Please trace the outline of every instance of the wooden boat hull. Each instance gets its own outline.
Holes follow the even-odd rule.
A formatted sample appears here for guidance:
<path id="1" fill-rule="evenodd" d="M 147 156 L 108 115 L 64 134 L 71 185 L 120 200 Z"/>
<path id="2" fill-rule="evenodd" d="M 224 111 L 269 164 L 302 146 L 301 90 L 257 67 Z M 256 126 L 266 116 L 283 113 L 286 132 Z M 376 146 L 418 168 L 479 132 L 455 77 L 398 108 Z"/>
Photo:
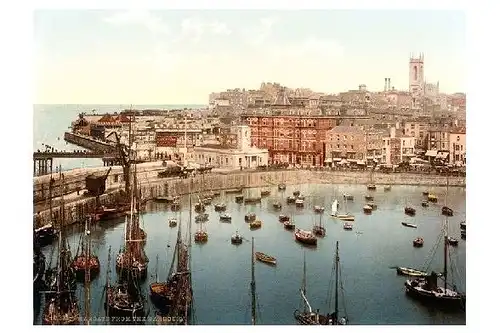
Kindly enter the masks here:
<path id="1" fill-rule="evenodd" d="M 220 219 L 221 223 L 222 222 L 230 223 L 232 219 L 230 216 L 221 216 Z"/>
<path id="2" fill-rule="evenodd" d="M 418 227 L 414 224 L 403 222 L 401 224 L 406 227 L 415 228 L 416 228 Z"/>
<path id="3" fill-rule="evenodd" d="M 453 216 L 453 210 L 450 208 L 445 206 L 445 207 L 442 208 L 442 215 L 449 216 Z"/>
<path id="4" fill-rule="evenodd" d="M 317 238 L 315 237 L 307 237 L 300 234 L 299 230 L 295 232 L 295 237 L 296 241 L 300 242 L 300 243 L 313 246 L 317 245 Z"/>
<path id="5" fill-rule="evenodd" d="M 416 211 L 414 210 L 416 209 L 412 208 L 406 207 L 405 210 L 405 214 L 410 216 L 414 216 Z"/>
<path id="6" fill-rule="evenodd" d="M 161 310 L 166 311 L 171 304 L 174 299 L 172 294 L 168 292 L 169 290 L 167 282 L 157 282 L 151 284 L 149 290 L 150 288 L 150 298 L 153 304 Z"/>
<path id="7" fill-rule="evenodd" d="M 243 238 L 241 237 L 234 237 L 234 235 L 231 239 L 231 243 L 237 245 L 242 244 L 243 240 Z"/>
<path id="8" fill-rule="evenodd" d="M 373 208 L 369 206 L 368 207 L 364 207 L 363 210 L 365 214 L 371 214 L 373 210 Z"/>
<path id="9" fill-rule="evenodd" d="M 246 216 L 245 214 L 245 221 L 247 222 L 251 222 L 255 220 L 256 219 L 256 215 L 254 214 L 250 214 L 252 215 L 247 214 Z"/>
<path id="10" fill-rule="evenodd" d="M 279 218 L 279 222 L 283 222 L 282 223 L 286 221 L 290 221 L 290 217 L 285 215 L 280 215 Z"/>
<path id="11" fill-rule="evenodd" d="M 413 246 L 416 247 L 423 247 L 424 243 L 425 242 L 421 241 L 414 240 L 413 242 Z"/>
<path id="12" fill-rule="evenodd" d="M 266 190 L 265 191 L 261 191 L 261 195 L 262 197 L 264 196 L 268 196 L 272 193 L 270 191 Z"/>
<path id="13" fill-rule="evenodd" d="M 313 232 L 316 236 L 323 237 L 326 235 L 326 229 L 323 227 L 318 226 L 314 226 L 313 228 Z"/>
<path id="14" fill-rule="evenodd" d="M 226 210 L 226 206 L 224 205 L 220 205 L 216 204 L 215 206 L 214 204 L 214 210 L 217 211 L 224 211 Z"/>
<path id="15" fill-rule="evenodd" d="M 244 200 L 244 204 L 256 204 L 261 202 L 261 198 L 245 198 Z"/>
<path id="16" fill-rule="evenodd" d="M 107 291 L 107 293 L 104 305 L 107 315 L 111 324 L 116 324 L 120 325 L 127 324 L 144 324 L 142 318 L 145 314 L 144 304 L 144 300 L 132 301 L 128 294 L 122 294 L 122 298 L 116 295 L 116 287 L 110 287 Z"/>
<path id="17" fill-rule="evenodd" d="M 84 281 L 85 279 L 86 259 L 84 256 L 80 256 L 76 258 L 75 259 L 72 264 L 72 267 L 76 275 L 77 280 L 80 281 Z M 95 278 L 99 273 L 100 269 L 100 265 L 99 260 L 97 256 L 92 256 L 89 264 L 90 276 L 91 279 Z"/>
<path id="18" fill-rule="evenodd" d="M 244 197 L 242 196 L 236 196 L 235 198 L 235 202 L 238 203 L 240 203 L 244 201 Z"/>
<path id="19" fill-rule="evenodd" d="M 80 316 L 78 306 L 76 301 L 71 301 L 67 306 L 66 311 L 62 310 L 57 307 L 55 298 L 50 298 L 45 306 L 42 318 L 42 325 L 80 325 Z"/>
<path id="20" fill-rule="evenodd" d="M 272 257 L 260 252 L 256 252 L 255 255 L 255 256 L 257 260 L 266 264 L 273 265 L 273 266 L 276 265 L 277 261 L 276 258 Z"/>
<path id="21" fill-rule="evenodd" d="M 284 223 L 284 228 L 288 230 L 294 230 L 295 228 L 295 224 L 289 223 Z"/>
<path id="22" fill-rule="evenodd" d="M 282 205 L 280 204 L 273 204 L 273 208 L 276 210 L 281 210 L 282 209 Z"/>
<path id="23" fill-rule="evenodd" d="M 422 207 L 428 207 L 429 205 L 430 204 L 426 201 L 425 201 L 421 203 Z"/>
<path id="24" fill-rule="evenodd" d="M 428 273 L 426 272 L 410 268 L 402 267 L 397 267 L 397 274 L 400 275 L 416 277 L 423 277 L 428 276 Z"/>
<path id="25" fill-rule="evenodd" d="M 355 220 L 354 216 L 350 215 L 337 215 L 336 218 L 343 221 L 353 221 Z"/>
<path id="26" fill-rule="evenodd" d="M 57 237 L 57 231 L 51 226 L 50 226 L 46 228 L 40 228 L 36 230 L 35 231 L 35 242 L 41 247 L 47 246 L 48 245 L 52 243 Z"/>
<path id="27" fill-rule="evenodd" d="M 294 191 L 293 194 L 295 196 L 299 196 L 300 195 L 300 191 Z"/>
<path id="28" fill-rule="evenodd" d="M 442 294 L 438 296 L 432 291 L 427 291 L 420 289 L 418 289 L 414 286 L 413 286 L 411 281 L 405 281 L 405 288 L 407 295 L 411 296 L 412 298 L 417 299 L 423 302 L 432 304 L 436 305 L 445 306 L 448 308 L 456 308 L 465 309 L 466 299 L 465 295 L 459 295 L 461 294 L 455 296 Z"/>
<path id="29" fill-rule="evenodd" d="M 281 191 L 287 190 L 286 189 L 286 185 L 284 184 L 279 184 L 278 186 L 278 190 Z"/>

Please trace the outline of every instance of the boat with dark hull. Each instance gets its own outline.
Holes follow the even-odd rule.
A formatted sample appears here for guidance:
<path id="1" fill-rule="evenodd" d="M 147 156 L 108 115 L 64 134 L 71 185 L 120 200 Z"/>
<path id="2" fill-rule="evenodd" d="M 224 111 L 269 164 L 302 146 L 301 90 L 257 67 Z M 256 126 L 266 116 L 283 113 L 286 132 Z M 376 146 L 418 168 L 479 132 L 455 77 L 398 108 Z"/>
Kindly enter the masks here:
<path id="1" fill-rule="evenodd" d="M 325 208 L 323 206 L 315 205 L 313 208 L 314 212 L 320 214 L 324 213 Z"/>
<path id="2" fill-rule="evenodd" d="M 295 225 L 291 220 L 287 220 L 283 222 L 283 225 L 285 229 L 289 230 L 293 230 L 295 229 Z"/>
<path id="3" fill-rule="evenodd" d="M 271 191 L 269 190 L 261 190 L 261 197 L 269 196 L 271 193 Z"/>
<path id="4" fill-rule="evenodd" d="M 424 239 L 422 237 L 418 237 L 414 240 L 413 241 L 413 246 L 416 247 L 422 247 L 424 244 Z"/>
<path id="5" fill-rule="evenodd" d="M 44 278 L 45 268 L 46 266 L 45 257 L 41 251 L 37 248 L 34 249 L 33 258 L 33 292 L 36 293 L 42 289 L 43 289 L 45 285 Z"/>
<path id="6" fill-rule="evenodd" d="M 282 204 L 279 202 L 274 202 L 273 204 L 273 208 L 276 210 L 281 210 L 282 208 Z"/>
<path id="7" fill-rule="evenodd" d="M 306 296 L 306 266 L 305 255 L 304 253 L 303 279 L 302 286 L 300 290 L 300 294 L 304 303 L 304 307 L 302 311 L 296 309 L 294 312 L 294 317 L 299 325 L 347 325 L 348 321 L 347 316 L 339 316 L 339 308 L 338 301 L 339 297 L 338 293 L 339 287 L 339 265 L 338 240 L 336 243 L 336 252 L 334 264 L 335 272 L 335 291 L 334 308 L 331 313 L 321 314 L 319 309 L 314 312 Z M 341 286 L 342 282 L 340 282 Z"/>
<path id="8" fill-rule="evenodd" d="M 244 196 L 242 195 L 239 195 L 235 196 L 235 202 L 238 203 L 242 203 L 244 200 Z"/>
<path id="9" fill-rule="evenodd" d="M 421 207 L 428 207 L 429 206 L 429 202 L 427 201 L 422 201 L 421 205 L 423 206 Z"/>
<path id="10" fill-rule="evenodd" d="M 144 324 L 142 319 L 146 313 L 144 305 L 145 303 L 145 297 L 141 294 L 138 286 L 133 282 L 124 282 L 117 285 L 107 287 L 105 301 L 104 305 L 107 313 L 107 318 L 109 318 L 111 324 L 123 325 L 124 323 L 131 324 Z"/>
<path id="11" fill-rule="evenodd" d="M 415 224 L 404 222 L 400 223 L 404 226 L 412 228 L 417 228 L 417 225 Z"/>
<path id="12" fill-rule="evenodd" d="M 453 216 L 453 210 L 450 208 L 446 206 L 443 206 L 441 212 L 442 210 L 442 215 L 449 216 Z"/>
<path id="13" fill-rule="evenodd" d="M 57 237 L 57 231 L 53 226 L 51 223 L 48 224 L 34 230 L 36 240 L 38 243 L 40 247 L 42 247 L 51 244 Z"/>
<path id="14" fill-rule="evenodd" d="M 291 196 L 290 196 L 286 198 L 286 203 L 289 204 L 295 204 L 296 198 L 297 197 Z"/>
<path id="15" fill-rule="evenodd" d="M 222 213 L 220 216 L 220 221 L 223 222 L 231 222 L 232 218 L 230 214 L 228 213 Z"/>
<path id="16" fill-rule="evenodd" d="M 404 210 L 405 214 L 410 216 L 414 216 L 416 212 L 416 210 L 412 207 L 406 206 Z"/>
<path id="17" fill-rule="evenodd" d="M 438 274 L 434 271 L 428 276 L 422 278 L 408 279 L 405 283 L 406 294 L 425 303 L 441 306 L 451 309 L 455 308 L 460 309 L 465 311 L 466 297 L 465 293 L 458 292 L 454 284 L 450 284 L 448 278 L 448 260 L 449 253 L 448 249 L 449 245 L 448 230 L 448 216 L 445 216 L 443 231 L 444 235 L 443 268 L 443 273 L 441 278 L 443 281 L 442 287 L 438 285 Z M 445 200 L 445 204 L 446 206 L 448 192 L 448 176 Z"/>
<path id="18" fill-rule="evenodd" d="M 322 223 L 322 217 L 320 214 L 319 219 L 319 223 L 317 226 L 316 223 L 313 227 L 313 234 L 319 237 L 324 237 L 326 234 L 326 229 L 324 225 Z"/>
<path id="19" fill-rule="evenodd" d="M 245 222 L 251 222 L 255 220 L 256 218 L 256 214 L 252 212 L 246 214 L 244 220 L 245 218 Z"/>
<path id="20" fill-rule="evenodd" d="M 223 203 L 216 203 L 214 206 L 214 210 L 219 212 L 227 210 L 226 209 L 226 205 Z"/>
<path id="21" fill-rule="evenodd" d="M 237 232 L 233 235 L 232 235 L 231 239 L 231 243 L 237 245 L 242 244 L 243 240 L 243 237 Z"/>
<path id="22" fill-rule="evenodd" d="M 286 189 L 286 184 L 282 183 L 281 182 L 278 186 L 278 190 L 281 191 L 285 191 Z"/>
<path id="23" fill-rule="evenodd" d="M 80 316 L 77 299 L 74 292 L 76 286 L 74 273 L 70 267 L 71 253 L 67 247 L 64 228 L 59 227 L 58 257 L 57 263 L 55 268 L 50 270 L 49 279 L 50 283 L 48 287 L 51 288 L 45 294 L 45 305 L 42 316 L 42 323 L 45 325 L 76 325 L 80 324 Z M 65 216 L 64 197 L 62 197 L 61 217 L 61 221 L 65 221 Z M 64 185 L 64 177 L 63 179 L 63 187 Z"/>
<path id="24" fill-rule="evenodd" d="M 278 219 L 280 223 L 281 222 L 282 223 L 286 221 L 290 221 L 290 217 L 286 215 L 279 215 Z"/>

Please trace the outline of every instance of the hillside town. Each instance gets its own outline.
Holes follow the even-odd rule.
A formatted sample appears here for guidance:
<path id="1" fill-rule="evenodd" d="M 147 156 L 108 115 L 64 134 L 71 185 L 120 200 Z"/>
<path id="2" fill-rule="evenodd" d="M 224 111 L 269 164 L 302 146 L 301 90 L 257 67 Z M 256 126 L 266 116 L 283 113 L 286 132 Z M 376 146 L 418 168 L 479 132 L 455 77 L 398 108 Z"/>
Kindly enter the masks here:
<path id="1" fill-rule="evenodd" d="M 427 169 L 443 166 L 464 167 L 466 160 L 466 97 L 464 93 L 445 94 L 439 91 L 439 82 L 429 83 L 424 78 L 424 55 L 410 57 L 408 65 L 408 86 L 397 90 L 391 83 L 391 78 L 381 78 L 381 87 L 368 87 L 361 83 L 357 89 L 331 94 L 315 92 L 307 88 L 290 88 L 277 83 L 262 83 L 257 90 L 241 88 L 229 89 L 223 92 L 214 92 L 209 95 L 208 108 L 171 110 L 122 110 L 112 114 L 101 114 L 85 111 L 72 124 L 72 133 L 106 142 L 119 142 L 132 145 L 138 159 L 144 161 L 169 160 L 184 166 L 189 163 L 223 169 L 247 169 L 267 167 L 275 165 L 302 168 L 362 168 L 375 165 L 379 168 L 395 168 L 402 165 L 418 169 Z"/>

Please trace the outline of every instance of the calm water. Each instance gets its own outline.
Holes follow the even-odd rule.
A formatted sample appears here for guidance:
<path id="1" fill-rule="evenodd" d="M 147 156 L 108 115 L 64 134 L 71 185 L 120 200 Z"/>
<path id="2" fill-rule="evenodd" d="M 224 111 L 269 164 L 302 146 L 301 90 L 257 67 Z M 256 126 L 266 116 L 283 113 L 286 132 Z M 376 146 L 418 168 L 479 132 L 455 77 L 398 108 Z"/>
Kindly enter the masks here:
<path id="1" fill-rule="evenodd" d="M 34 105 L 33 122 L 33 151 L 45 149 L 43 143 L 59 150 L 73 150 L 82 148 L 68 143 L 64 141 L 64 132 L 69 131 L 71 127 L 71 122 L 77 119 L 79 113 L 84 112 L 91 114 L 93 109 L 98 114 L 119 112 L 126 108 L 130 108 L 130 105 L 91 105 L 87 104 L 81 105 L 74 104 L 70 105 Z M 88 167 L 103 166 L 102 159 L 59 159 L 54 162 L 54 167 L 60 165 L 63 170 L 84 167 Z M 196 108 L 203 107 L 199 105 L 134 105 L 133 107 L 137 109 L 161 109 Z"/>
<path id="2" fill-rule="evenodd" d="M 275 256 L 279 262 L 275 268 L 256 262 L 256 282 L 259 324 L 294 324 L 293 311 L 302 306 L 299 291 L 302 280 L 303 252 L 307 255 L 307 294 L 312 306 L 326 312 L 328 308 L 327 292 L 331 279 L 335 241 L 339 241 L 341 272 L 345 298 L 340 300 L 339 305 L 345 303 L 351 324 L 465 324 L 465 313 L 449 313 L 430 309 L 405 295 L 403 283 L 405 279 L 389 267 L 400 265 L 418 268 L 422 266 L 436 241 L 444 218 L 440 211 L 444 198 L 445 188 L 430 189 L 440 198 L 439 204 L 432 204 L 427 208 L 421 207 L 422 191 L 429 188 L 406 186 L 393 186 L 391 192 L 383 192 L 381 185 L 372 193 L 379 208 L 370 215 L 363 214 L 364 196 L 367 192 L 364 186 L 342 185 L 304 185 L 288 187 L 284 194 L 272 188 L 271 196 L 254 206 L 234 203 L 234 194 L 216 198 L 214 202 L 225 202 L 233 219 L 232 223 L 221 223 L 212 205 L 207 208 L 211 220 L 205 225 L 209 233 L 209 241 L 204 245 L 192 244 L 192 258 L 195 322 L 199 324 L 250 324 L 250 276 L 251 237 L 255 238 L 255 249 Z M 158 273 L 160 280 L 165 280 L 170 263 L 178 228 L 168 228 L 168 218 L 180 215 L 166 209 L 165 204 L 151 203 L 149 209 L 142 217 L 148 238 L 145 250 L 150 260 L 148 280 L 143 283 L 142 288 L 147 296 L 149 283 L 155 280 L 156 256 L 159 255 Z M 114 265 L 116 254 L 123 243 L 124 220 L 98 224 L 94 233 L 94 250 L 101 260 L 101 273 L 92 283 L 92 315 L 103 315 L 103 292 L 106 281 L 108 246 L 112 246 L 112 276 L 115 280 Z M 459 290 L 465 291 L 465 267 L 466 241 L 460 239 L 459 222 L 465 219 L 465 188 L 449 188 L 448 204 L 455 210 L 455 216 L 449 218 L 450 235 L 459 239 L 459 245 L 451 250 L 455 282 Z M 272 204 L 278 198 L 283 204 L 283 212 L 293 215 L 297 227 L 311 229 L 314 219 L 320 218 L 311 211 L 314 204 L 323 205 L 326 209 L 323 219 L 327 229 L 326 238 L 319 239 L 317 249 L 306 248 L 294 241 L 293 232 L 285 230 L 277 218 L 280 213 L 273 210 Z M 354 194 L 354 201 L 349 204 L 349 209 L 356 217 L 353 231 L 343 231 L 342 224 L 329 216 L 332 199 L 344 191 Z M 306 197 L 306 208 L 300 209 L 286 205 L 284 199 L 298 188 Z M 260 230 L 250 231 L 244 220 L 244 214 L 253 210 L 264 223 Z M 429 268 L 439 271 L 442 269 L 442 245 L 440 245 Z M 230 237 L 237 230 L 248 240 L 237 246 L 230 244 Z M 417 209 L 416 217 L 408 217 L 403 213 L 406 202 Z M 68 240 L 74 249 L 80 237 L 75 227 Z M 426 240 L 423 248 L 414 248 L 411 241 L 420 235 Z M 182 219 L 188 217 L 188 197 L 183 197 Z M 401 221 L 409 221 L 418 225 L 417 229 L 402 227 Z M 77 294 L 83 311 L 83 288 L 80 284 Z M 52 252 L 50 245 L 43 250 L 49 258 Z M 156 310 L 149 304 L 151 316 Z M 198 225 L 193 222 L 193 233 Z M 34 320 L 40 324 L 40 315 Z"/>

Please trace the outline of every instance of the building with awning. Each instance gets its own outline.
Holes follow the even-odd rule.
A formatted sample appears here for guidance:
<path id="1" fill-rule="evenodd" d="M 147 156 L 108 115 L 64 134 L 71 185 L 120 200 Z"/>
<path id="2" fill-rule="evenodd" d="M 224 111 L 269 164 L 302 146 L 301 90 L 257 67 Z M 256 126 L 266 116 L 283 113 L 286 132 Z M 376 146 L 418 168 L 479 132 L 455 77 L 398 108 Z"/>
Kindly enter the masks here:
<path id="1" fill-rule="evenodd" d="M 447 159 L 449 155 L 449 152 L 445 151 L 440 151 L 436 156 L 437 159 Z"/>
<path id="2" fill-rule="evenodd" d="M 427 150 L 426 154 L 424 155 L 427 157 L 436 157 L 438 153 L 438 151 L 436 150 Z"/>

